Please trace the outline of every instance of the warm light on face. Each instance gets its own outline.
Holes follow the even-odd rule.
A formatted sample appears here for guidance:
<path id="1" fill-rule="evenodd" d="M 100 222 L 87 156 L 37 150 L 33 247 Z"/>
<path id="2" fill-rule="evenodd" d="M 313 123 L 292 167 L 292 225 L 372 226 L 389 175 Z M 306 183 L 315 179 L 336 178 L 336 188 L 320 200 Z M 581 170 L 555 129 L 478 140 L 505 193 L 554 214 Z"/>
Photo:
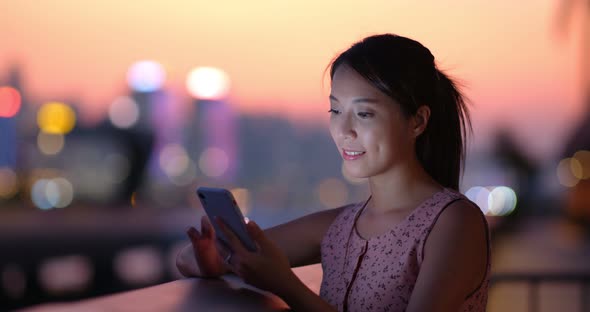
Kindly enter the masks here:
<path id="1" fill-rule="evenodd" d="M 164 69 L 159 63 L 149 60 L 135 62 L 129 69 L 127 75 L 127 82 L 131 89 L 138 92 L 152 92 L 161 88 L 165 80 L 166 76 Z"/>
<path id="2" fill-rule="evenodd" d="M 76 121 L 76 115 L 72 108 L 65 104 L 57 102 L 51 102 L 43 105 L 39 110 L 37 116 L 37 122 L 40 129 L 44 132 L 52 134 L 67 134 L 74 128 Z"/>
<path id="3" fill-rule="evenodd" d="M 0 117 L 10 118 L 15 116 L 19 112 L 21 105 L 21 96 L 18 90 L 11 87 L 0 87 Z"/>
<path id="4" fill-rule="evenodd" d="M 229 91 L 229 87 L 230 83 L 228 75 L 220 69 L 209 67 L 200 67 L 191 71 L 188 75 L 186 82 L 186 86 L 189 93 L 194 97 L 198 99 L 218 100 L 226 97 Z"/>

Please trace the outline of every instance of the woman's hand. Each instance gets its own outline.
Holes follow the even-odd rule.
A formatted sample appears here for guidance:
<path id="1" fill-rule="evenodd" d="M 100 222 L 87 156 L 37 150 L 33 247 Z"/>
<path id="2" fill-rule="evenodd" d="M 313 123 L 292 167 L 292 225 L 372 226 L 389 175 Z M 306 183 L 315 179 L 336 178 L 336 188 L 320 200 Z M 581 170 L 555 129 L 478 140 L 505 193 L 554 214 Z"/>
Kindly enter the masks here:
<path id="1" fill-rule="evenodd" d="M 228 268 L 243 279 L 246 283 L 261 289 L 267 290 L 279 295 L 288 288 L 290 283 L 297 278 L 291 269 L 289 261 L 285 253 L 273 242 L 266 236 L 264 232 L 255 222 L 251 221 L 246 225 L 249 234 L 255 242 L 257 246 L 257 251 L 253 252 L 246 249 L 234 232 L 218 217 L 215 221 L 219 224 L 220 228 L 228 239 L 228 246 L 231 250 L 231 256 L 227 264 Z"/>
<path id="2" fill-rule="evenodd" d="M 218 277 L 228 272 L 228 268 L 223 262 L 221 253 L 226 253 L 218 244 L 214 230 L 210 222 L 206 216 L 201 217 L 201 232 L 191 226 L 186 232 L 190 240 L 191 244 L 181 251 L 177 258 L 177 266 L 180 272 L 186 276 L 214 277 Z"/>

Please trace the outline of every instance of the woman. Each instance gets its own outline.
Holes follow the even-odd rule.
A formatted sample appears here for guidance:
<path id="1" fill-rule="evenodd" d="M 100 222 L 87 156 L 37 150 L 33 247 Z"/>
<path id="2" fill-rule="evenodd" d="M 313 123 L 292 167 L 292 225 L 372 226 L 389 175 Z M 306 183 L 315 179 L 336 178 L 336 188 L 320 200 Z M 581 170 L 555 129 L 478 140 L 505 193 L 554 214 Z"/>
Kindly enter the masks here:
<path id="1" fill-rule="evenodd" d="M 414 40 L 390 34 L 366 37 L 338 56 L 330 65 L 331 88 L 330 101 L 330 133 L 344 161 L 344 168 L 350 176 L 368 179 L 371 197 L 362 202 L 312 214 L 263 231 L 252 221 L 246 227 L 259 246 L 258 252 L 248 252 L 223 223 L 217 220 L 231 240 L 228 252 L 216 245 L 214 232 L 208 220 L 203 218 L 201 232 L 193 228 L 187 232 L 191 242 L 177 257 L 177 266 L 183 275 L 215 277 L 231 271 L 243 278 L 245 282 L 275 293 L 297 311 L 485 311 L 490 265 L 488 225 L 479 208 L 458 192 L 459 179 L 464 152 L 464 138 L 469 119 L 463 98 L 452 81 L 437 68 L 433 56 L 427 48 Z M 323 278 L 319 296 L 307 288 L 289 268 L 322 262 Z"/>

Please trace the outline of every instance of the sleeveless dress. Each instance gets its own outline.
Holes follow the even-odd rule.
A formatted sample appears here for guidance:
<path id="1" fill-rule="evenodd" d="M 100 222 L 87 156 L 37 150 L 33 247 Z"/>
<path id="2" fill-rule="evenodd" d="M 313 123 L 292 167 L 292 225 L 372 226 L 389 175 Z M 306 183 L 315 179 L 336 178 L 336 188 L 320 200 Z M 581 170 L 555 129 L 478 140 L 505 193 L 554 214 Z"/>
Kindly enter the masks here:
<path id="1" fill-rule="evenodd" d="M 323 278 L 320 290 L 320 296 L 340 311 L 405 311 L 407 306 L 423 260 L 423 249 L 427 238 L 441 212 L 451 203 L 458 200 L 467 200 L 480 212 L 486 227 L 486 237 L 488 250 L 486 274 L 480 285 L 473 293 L 466 297 L 460 311 L 485 311 L 486 309 L 490 270 L 490 241 L 487 221 L 479 208 L 462 194 L 449 188 L 445 188 L 420 204 L 401 222 L 387 232 L 366 240 L 357 233 L 355 224 L 360 212 L 368 202 L 348 205 L 340 212 L 328 229 L 321 243 L 321 251 Z"/>

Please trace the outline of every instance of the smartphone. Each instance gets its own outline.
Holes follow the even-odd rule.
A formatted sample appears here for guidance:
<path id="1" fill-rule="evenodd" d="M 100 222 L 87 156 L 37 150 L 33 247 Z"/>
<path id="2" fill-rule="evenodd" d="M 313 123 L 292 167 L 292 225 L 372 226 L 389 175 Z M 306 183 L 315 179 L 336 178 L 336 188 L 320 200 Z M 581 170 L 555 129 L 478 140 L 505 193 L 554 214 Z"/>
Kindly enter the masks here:
<path id="1" fill-rule="evenodd" d="M 247 232 L 245 220 L 231 192 L 226 189 L 221 188 L 199 187 L 196 192 L 202 205 L 214 228 L 217 236 L 223 243 L 227 244 L 228 240 L 220 229 L 215 221 L 216 216 L 217 217 L 221 218 L 233 231 L 247 249 L 251 251 L 256 251 L 256 245 Z"/>

